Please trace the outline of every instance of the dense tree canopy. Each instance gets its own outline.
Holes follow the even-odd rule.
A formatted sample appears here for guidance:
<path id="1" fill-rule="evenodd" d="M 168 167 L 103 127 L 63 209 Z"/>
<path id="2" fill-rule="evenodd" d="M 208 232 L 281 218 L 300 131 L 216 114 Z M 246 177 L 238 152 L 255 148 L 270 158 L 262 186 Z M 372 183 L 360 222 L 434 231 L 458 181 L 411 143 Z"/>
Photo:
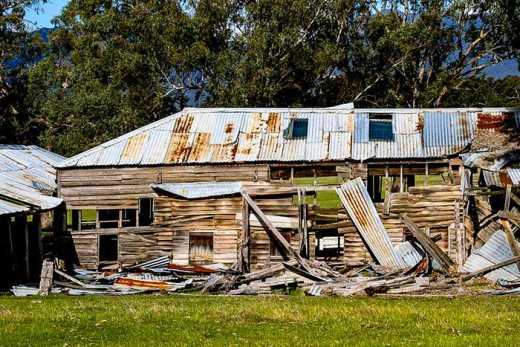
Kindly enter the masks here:
<path id="1" fill-rule="evenodd" d="M 502 61 L 520 56 L 517 0 L 482 1 L 478 0 L 381 1 L 377 0 L 171 0 L 71 0 L 57 19 L 43 58 L 34 66 L 19 66 L 17 74 L 21 91 L 8 109 L 3 102 L 0 111 L 5 120 L 0 125 L 31 130 L 18 141 L 36 141 L 60 153 L 72 154 L 179 110 L 188 105 L 237 106 L 327 106 L 353 101 L 359 106 L 382 107 L 493 106 L 520 106 L 520 79 L 515 77 L 498 80 L 481 75 L 486 68 Z M 10 47 L 2 51 L 2 61 L 21 55 L 21 50 Z M 24 50 L 38 53 L 39 44 L 24 44 Z M 31 1 L 18 1 L 20 8 L 17 18 L 23 18 L 23 10 Z M 26 30 L 8 28 L 0 22 L 3 32 L 22 33 Z M 1 83 L 6 84 L 6 71 L 2 70 Z"/>

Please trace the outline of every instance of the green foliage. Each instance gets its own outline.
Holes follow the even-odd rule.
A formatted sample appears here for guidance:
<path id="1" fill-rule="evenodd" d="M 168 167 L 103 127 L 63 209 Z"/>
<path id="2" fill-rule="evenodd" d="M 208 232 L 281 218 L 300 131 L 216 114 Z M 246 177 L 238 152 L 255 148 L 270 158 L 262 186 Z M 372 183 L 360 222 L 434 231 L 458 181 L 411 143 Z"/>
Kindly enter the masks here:
<path id="1" fill-rule="evenodd" d="M 519 78 L 510 78 L 498 81 L 481 76 L 486 67 L 518 55 L 518 7 L 511 1 L 452 0 L 448 1 L 309 0 L 177 0 L 169 1 L 147 0 L 71 0 L 55 21 L 56 26 L 42 60 L 29 70 L 27 65 L 10 86 L 9 96 L 0 105 L 0 141 L 36 142 L 62 154 L 71 155 L 191 105 L 224 106 L 329 106 L 353 101 L 361 107 L 519 106 Z M 13 18 L 2 13 L 1 21 L 11 20 L 23 26 L 23 8 L 33 1 L 17 1 L 21 5 Z M 19 45 L 6 45 L 1 56 L 19 56 L 20 39 L 13 40 Z M 25 51 L 38 52 L 41 46 L 33 36 L 31 44 L 24 43 Z M 25 31 L 10 29 L 10 36 Z M 2 84 L 7 80 L 2 69 Z"/>
<path id="2" fill-rule="evenodd" d="M 28 65 L 40 53 L 44 46 L 38 34 L 32 36 L 28 30 L 27 24 L 24 19 L 26 9 L 30 6 L 35 6 L 46 1 L 24 0 L 11 0 L 9 1 L 0 1 L 0 143 L 9 143 L 14 142 L 29 143 L 36 140 L 39 127 L 33 120 L 26 104 Z"/>

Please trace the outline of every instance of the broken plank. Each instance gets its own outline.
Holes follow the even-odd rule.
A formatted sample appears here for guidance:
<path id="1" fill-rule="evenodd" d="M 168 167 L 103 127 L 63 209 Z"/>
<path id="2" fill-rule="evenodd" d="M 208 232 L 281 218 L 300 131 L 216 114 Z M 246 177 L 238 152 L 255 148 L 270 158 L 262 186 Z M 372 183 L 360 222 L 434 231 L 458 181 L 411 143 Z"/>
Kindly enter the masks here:
<path id="1" fill-rule="evenodd" d="M 520 256 L 516 256 L 506 260 L 490 266 L 481 269 L 472 273 L 462 276 L 462 281 L 466 281 L 472 278 L 485 275 L 490 272 L 494 271 L 501 268 L 512 264 L 518 261 L 520 261 Z"/>

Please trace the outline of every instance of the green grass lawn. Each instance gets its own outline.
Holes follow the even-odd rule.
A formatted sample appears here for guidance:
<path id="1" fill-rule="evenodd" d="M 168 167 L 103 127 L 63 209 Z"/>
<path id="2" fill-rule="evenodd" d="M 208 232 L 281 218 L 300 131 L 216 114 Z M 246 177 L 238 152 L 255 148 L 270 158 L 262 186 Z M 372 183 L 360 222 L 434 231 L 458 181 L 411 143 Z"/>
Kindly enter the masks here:
<path id="1" fill-rule="evenodd" d="M 116 346 L 186 346 L 214 345 L 219 346 L 303 346 L 328 345 L 347 346 L 352 345 L 375 346 L 416 345 L 441 346 L 513 346 L 519 344 L 520 298 L 495 297 L 406 299 L 368 298 L 315 298 L 298 296 L 278 297 L 225 297 L 188 295 L 182 296 L 86 297 L 65 297 L 61 296 L 20 298 L 0 297 L 0 346 L 89 346 L 93 345 Z"/>

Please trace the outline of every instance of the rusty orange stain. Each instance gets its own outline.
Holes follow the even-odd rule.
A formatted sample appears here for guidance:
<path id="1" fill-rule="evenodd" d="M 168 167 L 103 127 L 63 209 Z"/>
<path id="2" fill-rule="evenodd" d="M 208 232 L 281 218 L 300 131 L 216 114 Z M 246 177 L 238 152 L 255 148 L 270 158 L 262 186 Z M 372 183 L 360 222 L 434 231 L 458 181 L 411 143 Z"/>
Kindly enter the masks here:
<path id="1" fill-rule="evenodd" d="M 486 113 L 478 113 L 477 116 L 478 119 L 477 124 L 477 129 L 494 129 L 498 130 L 503 127 L 505 123 L 509 118 L 509 114 L 504 113 L 497 115 Z"/>
<path id="2" fill-rule="evenodd" d="M 135 159 L 138 154 L 140 154 L 144 144 L 149 134 L 145 132 L 136 135 L 128 139 L 122 154 L 121 158 L 124 162 L 124 160 L 128 160 Z"/>
<path id="3" fill-rule="evenodd" d="M 170 140 L 170 143 L 168 148 L 166 157 L 169 162 L 182 162 L 186 156 L 189 152 L 189 148 L 188 144 L 189 134 L 185 133 L 176 133 L 178 134 L 173 134 Z"/>
<path id="4" fill-rule="evenodd" d="M 172 287 L 171 285 L 166 282 L 162 281 L 139 280 L 130 278 L 120 277 L 115 280 L 115 283 L 121 285 L 148 288 L 168 289 Z"/>
<path id="5" fill-rule="evenodd" d="M 199 161 L 205 156 L 209 149 L 209 145 L 211 133 L 198 133 L 195 138 L 188 159 L 190 161 Z"/>
<path id="6" fill-rule="evenodd" d="M 193 124 L 194 116 L 190 114 L 186 114 L 176 119 L 174 125 L 172 132 L 175 133 L 189 133 Z"/>
<path id="7" fill-rule="evenodd" d="M 280 114 L 278 113 L 271 112 L 270 114 L 269 112 L 267 123 L 267 131 L 270 132 L 279 132 L 280 130 Z"/>

